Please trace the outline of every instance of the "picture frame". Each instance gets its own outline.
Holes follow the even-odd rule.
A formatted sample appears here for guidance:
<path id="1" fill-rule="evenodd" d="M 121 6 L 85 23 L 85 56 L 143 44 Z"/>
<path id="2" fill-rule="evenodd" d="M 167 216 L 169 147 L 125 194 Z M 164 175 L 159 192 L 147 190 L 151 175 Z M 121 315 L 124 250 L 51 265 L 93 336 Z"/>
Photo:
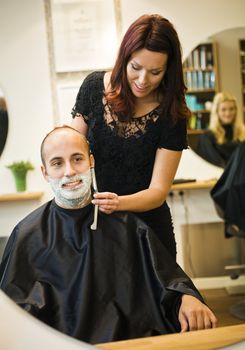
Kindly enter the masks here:
<path id="1" fill-rule="evenodd" d="M 108 69 L 112 67 L 116 54 L 118 42 L 118 37 L 116 19 L 116 8 L 114 0 L 51 0 L 51 15 L 54 59 L 54 64 L 56 73 L 97 70 Z"/>

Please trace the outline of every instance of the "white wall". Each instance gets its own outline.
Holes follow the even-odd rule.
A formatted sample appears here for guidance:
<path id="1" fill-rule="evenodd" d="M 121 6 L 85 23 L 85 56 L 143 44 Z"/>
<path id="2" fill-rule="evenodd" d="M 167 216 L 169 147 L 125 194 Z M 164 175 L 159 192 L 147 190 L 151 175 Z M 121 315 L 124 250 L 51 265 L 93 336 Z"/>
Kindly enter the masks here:
<path id="1" fill-rule="evenodd" d="M 16 191 L 11 171 L 4 166 L 15 160 L 30 160 L 35 166 L 35 170 L 28 173 L 28 190 L 38 191 L 48 188 L 41 176 L 40 169 L 39 149 L 42 138 L 52 126 L 53 122 L 49 68 L 43 0 L 25 0 L 21 1 L 13 0 L 0 0 L 0 41 L 1 45 L 0 64 L 0 85 L 5 95 L 9 114 L 9 131 L 6 146 L 0 158 L 0 193 L 10 193 Z M 20 202 L 0 203 L 0 235 L 9 234 L 14 224 L 40 203 L 35 201 L 27 202 Z"/>
<path id="2" fill-rule="evenodd" d="M 14 192 L 14 182 L 9 170 L 4 167 L 13 160 L 28 159 L 34 163 L 36 170 L 28 173 L 28 190 L 45 190 L 46 195 L 45 200 L 49 195 L 48 188 L 41 176 L 39 169 L 39 149 L 40 143 L 46 132 L 52 128 L 54 118 L 52 110 L 51 90 L 44 7 L 42 0 L 0 0 L 0 41 L 1 45 L 0 66 L 0 85 L 6 96 L 10 120 L 9 133 L 6 146 L 0 160 L 0 193 Z M 124 31 L 133 20 L 143 13 L 159 13 L 170 19 L 175 25 L 181 40 L 185 57 L 190 52 L 192 48 L 205 38 L 219 31 L 233 27 L 245 27 L 245 0 L 206 0 L 202 2 L 193 0 L 133 0 L 121 0 L 122 10 L 122 23 Z M 212 166 L 199 158 L 191 150 L 184 152 L 178 173 L 179 177 L 213 178 L 220 175 L 221 169 Z M 8 211 L 8 227 L 0 219 L 1 229 L 0 235 L 7 232 L 19 219 L 25 213 L 36 206 L 37 202 L 30 202 L 26 205 L 12 202 Z M 4 203 L 0 203 L 0 216 L 7 213 Z"/>
<path id="3" fill-rule="evenodd" d="M 185 0 L 180 1 L 178 0 L 121 0 L 122 12 L 122 27 L 124 32 L 131 22 L 144 13 L 158 13 L 167 18 L 174 24 L 180 38 L 182 45 L 185 58 L 195 46 L 205 39 L 213 34 L 223 30 L 235 27 L 241 27 L 245 25 L 245 2 L 242 0 L 205 0 L 207 1 Z"/>
<path id="4" fill-rule="evenodd" d="M 245 37 L 245 27 L 241 28 L 236 28 L 220 32 L 212 36 L 212 38 L 218 45 L 218 57 L 219 77 L 220 77 L 219 81 L 220 91 L 228 91 L 235 96 L 242 112 L 243 101 L 242 94 L 242 85 L 240 61 L 240 53 L 239 40 Z M 231 61 L 232 63 L 232 70 L 231 67 Z"/>
<path id="5" fill-rule="evenodd" d="M 40 166 L 39 153 L 40 143 L 43 137 L 53 124 L 52 107 L 46 32 L 44 17 L 44 6 L 42 0 L 26 0 L 22 1 L 10 0 L 0 0 L 0 41 L 1 45 L 0 66 L 0 85 L 5 94 L 9 115 L 9 132 L 6 146 L 0 160 L 0 193 L 7 192 L 14 192 L 15 189 L 13 179 L 9 169 L 4 168 L 6 165 L 15 160 L 28 160 L 32 161 L 36 168 L 34 172 L 29 172 L 28 177 L 28 189 L 33 190 L 39 190 L 42 186 L 43 182 L 40 175 L 39 164 Z"/>

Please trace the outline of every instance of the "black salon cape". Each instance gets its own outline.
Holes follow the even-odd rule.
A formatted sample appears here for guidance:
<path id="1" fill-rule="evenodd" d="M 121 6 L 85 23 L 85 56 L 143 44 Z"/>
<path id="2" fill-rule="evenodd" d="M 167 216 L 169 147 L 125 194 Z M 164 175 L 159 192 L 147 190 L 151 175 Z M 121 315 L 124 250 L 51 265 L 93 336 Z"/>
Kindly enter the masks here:
<path id="1" fill-rule="evenodd" d="M 224 168 L 229 160 L 229 159 L 239 144 L 239 142 L 231 140 L 232 136 L 232 130 L 231 125 L 223 126 L 225 130 L 225 134 L 228 139 L 229 140 L 222 144 L 218 143 L 214 134 L 211 130 L 209 130 L 199 136 L 197 146 L 196 153 L 200 156 L 205 160 L 216 166 Z"/>
<path id="2" fill-rule="evenodd" d="M 245 237 L 245 142 L 242 142 L 233 153 L 221 176 L 214 187 L 211 191 L 211 196 L 215 204 L 218 214 L 225 220 L 225 237 L 230 237 L 235 235 Z M 233 230 L 234 225 L 239 229 Z"/>
<path id="3" fill-rule="evenodd" d="M 132 214 L 122 212 L 109 215 L 99 213 L 97 231 L 89 229 L 93 219 L 93 205 L 77 210 L 69 210 L 58 207 L 53 200 L 39 208 L 29 215 L 16 226 L 7 244 L 0 269 L 0 288 L 18 304 L 40 320 L 66 334 L 90 343 L 99 343 L 132 338 L 177 332 L 181 329 L 177 317 L 182 293 L 190 294 L 202 300 L 202 298 L 190 280 L 173 260 L 167 251 L 153 233 L 142 221 Z"/>

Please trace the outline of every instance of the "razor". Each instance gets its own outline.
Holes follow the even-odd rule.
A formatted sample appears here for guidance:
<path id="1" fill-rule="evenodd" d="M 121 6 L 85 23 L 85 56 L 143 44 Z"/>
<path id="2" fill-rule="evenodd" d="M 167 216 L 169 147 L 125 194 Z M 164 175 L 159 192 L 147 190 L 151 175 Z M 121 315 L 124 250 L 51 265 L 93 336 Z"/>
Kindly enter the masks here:
<path id="1" fill-rule="evenodd" d="M 95 205 L 94 208 L 94 218 L 93 222 L 90 227 L 92 230 L 96 230 L 97 229 L 98 213 L 98 205 Z M 92 183 L 92 185 L 94 193 L 97 192 L 98 192 L 97 184 L 96 180 L 95 171 L 94 167 L 91 167 Z"/>

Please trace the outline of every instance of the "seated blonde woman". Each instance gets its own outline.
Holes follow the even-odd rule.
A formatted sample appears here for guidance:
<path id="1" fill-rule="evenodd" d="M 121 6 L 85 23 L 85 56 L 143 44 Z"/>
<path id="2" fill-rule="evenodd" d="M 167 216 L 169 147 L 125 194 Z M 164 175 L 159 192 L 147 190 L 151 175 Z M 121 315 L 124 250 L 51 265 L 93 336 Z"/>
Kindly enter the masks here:
<path id="1" fill-rule="evenodd" d="M 215 95 L 212 106 L 210 117 L 210 123 L 207 132 L 199 137 L 199 141 L 197 149 L 197 153 L 203 158 L 216 166 L 225 167 L 230 157 L 240 142 L 245 141 L 245 128 L 242 117 L 240 115 L 236 98 L 227 92 L 220 92 Z"/>

